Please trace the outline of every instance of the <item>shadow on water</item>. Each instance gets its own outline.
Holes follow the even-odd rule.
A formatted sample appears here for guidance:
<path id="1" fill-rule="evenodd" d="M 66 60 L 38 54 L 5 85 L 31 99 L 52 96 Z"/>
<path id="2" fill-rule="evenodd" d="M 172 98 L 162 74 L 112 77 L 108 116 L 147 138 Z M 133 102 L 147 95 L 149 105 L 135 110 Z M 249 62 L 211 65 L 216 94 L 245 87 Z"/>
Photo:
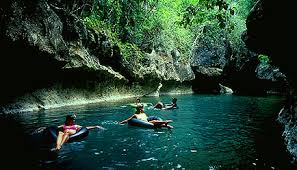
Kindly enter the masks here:
<path id="1" fill-rule="evenodd" d="M 23 122 L 18 115 L 8 114 L 0 114 L 0 120 L 1 138 L 0 142 L 1 150 L 1 166 L 10 169 L 15 169 L 21 167 L 23 169 L 27 169 L 34 170 L 41 169 L 39 165 L 39 160 L 45 159 L 46 160 L 57 160 L 58 153 L 49 151 L 52 145 L 52 141 L 48 140 L 48 138 L 45 138 L 45 133 L 43 133 L 43 129 L 40 129 L 40 132 L 30 133 L 26 130 L 26 127 L 21 123 Z M 57 167 L 55 164 L 55 170 Z"/>
<path id="2" fill-rule="evenodd" d="M 289 154 L 286 150 L 286 146 L 285 146 L 283 137 L 282 136 L 283 128 L 278 122 L 277 124 L 276 118 L 269 118 L 264 120 L 262 125 L 260 125 L 261 132 L 255 133 L 255 149 L 257 153 L 257 159 L 255 160 L 256 168 L 259 169 L 287 169 L 285 170 L 293 169 L 297 169 L 297 165 L 293 164 L 293 162 L 291 162 L 292 158 L 290 158 Z"/>
<path id="3" fill-rule="evenodd" d="M 24 126 L 22 125 L 16 116 L 12 115 L 8 115 L 2 114 L 0 117 L 1 141 L 0 139 L 1 149 L 1 154 L 3 155 L 1 161 L 1 166 L 6 167 L 12 168 L 16 168 L 20 165 L 23 165 L 25 169 L 26 168 L 31 168 L 33 167 L 31 163 L 34 159 L 34 154 L 32 154 L 31 150 L 32 145 L 30 145 L 29 140 L 27 137 L 27 134 L 25 134 Z"/>

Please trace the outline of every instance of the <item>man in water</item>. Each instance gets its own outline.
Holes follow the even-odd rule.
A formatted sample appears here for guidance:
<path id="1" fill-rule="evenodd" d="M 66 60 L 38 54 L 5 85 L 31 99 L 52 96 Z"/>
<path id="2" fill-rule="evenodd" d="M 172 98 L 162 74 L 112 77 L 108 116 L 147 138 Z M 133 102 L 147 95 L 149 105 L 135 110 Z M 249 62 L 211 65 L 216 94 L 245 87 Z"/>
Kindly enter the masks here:
<path id="1" fill-rule="evenodd" d="M 144 114 L 144 109 L 143 105 L 139 105 L 137 108 L 136 112 L 132 116 L 127 119 L 117 123 L 120 124 L 126 123 L 133 118 L 135 118 L 139 120 L 141 120 L 143 121 L 152 123 L 154 126 L 159 127 L 166 127 L 172 129 L 170 128 L 174 128 L 170 125 L 167 124 L 173 121 L 171 120 L 163 120 L 157 117 L 153 116 L 148 117 L 146 114 L 145 112 Z"/>
<path id="2" fill-rule="evenodd" d="M 172 102 L 169 104 L 163 104 L 162 102 L 158 102 L 154 107 L 154 108 L 161 109 L 173 109 L 177 108 L 177 98 L 172 98 Z"/>

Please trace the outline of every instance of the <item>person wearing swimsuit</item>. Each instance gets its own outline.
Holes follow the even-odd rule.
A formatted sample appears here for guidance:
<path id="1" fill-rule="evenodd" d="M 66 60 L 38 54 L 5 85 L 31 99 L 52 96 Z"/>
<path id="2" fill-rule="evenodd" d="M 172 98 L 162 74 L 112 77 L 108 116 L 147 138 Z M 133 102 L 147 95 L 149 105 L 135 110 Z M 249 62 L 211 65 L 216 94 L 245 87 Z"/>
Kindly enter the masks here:
<path id="1" fill-rule="evenodd" d="M 64 125 L 57 126 L 59 127 L 57 128 L 62 128 L 62 131 L 59 131 L 56 143 L 56 148 L 53 149 L 55 150 L 60 150 L 63 144 L 68 141 L 70 135 L 72 135 L 76 133 L 82 126 L 78 125 L 77 126 L 74 122 L 76 116 L 74 115 L 67 115 L 65 120 Z M 92 129 L 97 128 L 104 129 L 103 127 L 99 126 L 88 126 L 87 129 Z"/>
<path id="2" fill-rule="evenodd" d="M 154 124 L 154 126 L 159 127 L 166 127 L 172 129 L 170 128 L 174 128 L 170 125 L 167 124 L 173 121 L 171 120 L 161 120 L 157 118 L 149 119 L 148 120 L 148 116 L 144 113 L 144 107 L 141 105 L 140 104 L 137 108 L 137 110 L 134 115 L 133 115 L 127 119 L 117 123 L 120 124 L 127 123 L 130 119 L 135 118 L 140 120 L 149 122 Z"/>

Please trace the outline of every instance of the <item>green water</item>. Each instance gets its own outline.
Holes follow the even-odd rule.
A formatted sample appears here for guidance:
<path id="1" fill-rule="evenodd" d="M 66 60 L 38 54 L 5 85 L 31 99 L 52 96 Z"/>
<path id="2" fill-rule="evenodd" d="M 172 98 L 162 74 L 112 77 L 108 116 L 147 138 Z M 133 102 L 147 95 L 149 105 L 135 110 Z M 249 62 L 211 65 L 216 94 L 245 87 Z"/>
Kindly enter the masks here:
<path id="1" fill-rule="evenodd" d="M 13 133 L 8 134 L 13 141 L 2 144 L 15 149 L 5 149 L 5 154 L 12 153 L 4 161 L 18 160 L 20 165 L 41 169 L 84 169 L 88 170 L 99 169 L 292 169 L 297 168 L 290 163 L 281 138 L 281 132 L 276 121 L 276 117 L 284 98 L 276 97 L 247 97 L 227 95 L 177 95 L 179 109 L 173 110 L 157 110 L 145 108 L 147 114 L 173 120 L 174 129 L 147 129 L 136 127 L 132 127 L 126 124 L 120 126 L 117 122 L 127 118 L 134 112 L 133 108 L 125 105 L 133 102 L 133 99 L 105 104 L 73 107 L 36 113 L 27 113 L 15 116 L 1 116 L 1 125 L 11 128 Z M 54 144 L 44 144 L 35 138 L 38 128 L 62 124 L 66 114 L 78 112 L 76 123 L 80 125 L 101 125 L 107 130 L 92 130 L 84 140 L 78 142 L 66 143 L 59 152 L 50 152 L 49 150 Z M 158 98 L 142 98 L 142 102 L 155 103 L 160 100 L 169 103 L 172 96 L 162 96 Z"/>

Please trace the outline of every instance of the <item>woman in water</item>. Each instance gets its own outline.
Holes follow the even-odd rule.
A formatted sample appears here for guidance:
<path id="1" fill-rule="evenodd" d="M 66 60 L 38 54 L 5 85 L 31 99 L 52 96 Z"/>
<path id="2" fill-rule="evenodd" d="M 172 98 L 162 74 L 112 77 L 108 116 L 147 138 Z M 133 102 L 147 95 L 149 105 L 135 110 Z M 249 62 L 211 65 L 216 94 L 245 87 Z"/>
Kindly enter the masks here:
<path id="1" fill-rule="evenodd" d="M 172 129 L 170 128 L 174 128 L 170 125 L 167 124 L 173 121 L 171 120 L 163 120 L 157 117 L 152 116 L 150 117 L 147 116 L 144 112 L 144 110 L 143 105 L 139 105 L 137 108 L 137 109 L 134 115 L 133 115 L 127 119 L 120 122 L 118 123 L 121 124 L 126 123 L 133 118 L 134 118 L 154 124 L 154 126 L 159 127 L 166 127 Z"/>
<path id="2" fill-rule="evenodd" d="M 72 135 L 76 133 L 82 126 L 78 125 L 77 126 L 74 122 L 76 117 L 75 114 L 73 115 L 68 115 L 67 114 L 66 119 L 63 125 L 58 126 L 58 128 L 62 128 L 62 131 L 59 131 L 56 143 L 56 146 L 55 150 L 60 150 L 63 144 L 68 141 L 70 135 Z M 88 129 L 92 129 L 97 128 L 104 129 L 103 127 L 96 125 L 98 126 L 91 126 L 85 127 Z"/>

